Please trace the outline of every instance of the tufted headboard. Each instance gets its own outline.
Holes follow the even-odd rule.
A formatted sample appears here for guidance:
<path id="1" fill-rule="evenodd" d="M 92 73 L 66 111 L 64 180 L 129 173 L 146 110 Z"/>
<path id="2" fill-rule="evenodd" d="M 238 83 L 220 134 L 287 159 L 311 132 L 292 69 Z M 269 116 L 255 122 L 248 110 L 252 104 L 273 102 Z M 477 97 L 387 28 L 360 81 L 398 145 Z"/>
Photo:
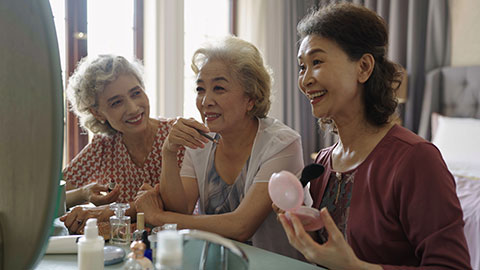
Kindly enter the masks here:
<path id="1" fill-rule="evenodd" d="M 462 66 L 458 67 L 445 67 L 433 70 L 427 74 L 425 88 L 423 104 L 419 130 L 419 135 L 426 139 L 431 140 L 431 116 L 433 112 L 452 117 L 461 117 L 480 118 L 480 66 Z"/>

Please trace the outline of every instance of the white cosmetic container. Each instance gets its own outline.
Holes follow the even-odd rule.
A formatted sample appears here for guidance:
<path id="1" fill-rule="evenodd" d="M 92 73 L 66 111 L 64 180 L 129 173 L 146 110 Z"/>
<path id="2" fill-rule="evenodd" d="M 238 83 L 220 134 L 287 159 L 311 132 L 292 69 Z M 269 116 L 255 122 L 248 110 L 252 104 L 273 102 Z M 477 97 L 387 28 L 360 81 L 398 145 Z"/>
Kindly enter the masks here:
<path id="1" fill-rule="evenodd" d="M 98 235 L 97 219 L 93 218 L 87 219 L 87 222 L 84 231 L 84 236 L 81 237 L 78 242 L 78 270 L 91 270 L 104 269 L 104 241 L 103 237 Z"/>

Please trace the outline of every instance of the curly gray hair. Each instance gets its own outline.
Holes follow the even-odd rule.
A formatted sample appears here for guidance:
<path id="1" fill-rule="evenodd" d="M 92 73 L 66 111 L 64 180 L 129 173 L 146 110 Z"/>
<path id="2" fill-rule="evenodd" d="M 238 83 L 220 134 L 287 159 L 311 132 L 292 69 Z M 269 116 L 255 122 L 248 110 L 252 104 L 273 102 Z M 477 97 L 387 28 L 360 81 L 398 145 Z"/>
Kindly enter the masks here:
<path id="1" fill-rule="evenodd" d="M 210 44 L 197 50 L 192 57 L 191 67 L 196 76 L 197 76 L 203 66 L 209 61 L 214 60 L 218 60 L 228 65 L 232 75 L 236 76 L 243 87 L 246 95 L 255 101 L 254 108 L 247 114 L 261 118 L 266 117 L 271 105 L 270 97 L 271 91 L 271 86 L 273 81 L 269 67 L 264 64 L 262 56 L 259 50 L 252 44 L 239 38 L 229 36 L 215 44 Z"/>
<path id="2" fill-rule="evenodd" d="M 117 79 L 121 75 L 131 74 L 136 77 L 142 88 L 144 88 L 143 73 L 143 67 L 139 60 L 136 59 L 130 62 L 122 56 L 110 55 L 100 55 L 93 57 L 84 57 L 79 63 L 74 73 L 70 76 L 66 90 L 67 98 L 71 105 L 71 109 L 78 117 L 80 121 L 80 125 L 95 134 L 112 135 L 118 132 L 111 127 L 108 121 L 103 123 L 96 119 L 90 111 L 90 108 L 97 109 L 98 104 L 97 99 L 99 93 L 103 92 L 106 86 Z"/>

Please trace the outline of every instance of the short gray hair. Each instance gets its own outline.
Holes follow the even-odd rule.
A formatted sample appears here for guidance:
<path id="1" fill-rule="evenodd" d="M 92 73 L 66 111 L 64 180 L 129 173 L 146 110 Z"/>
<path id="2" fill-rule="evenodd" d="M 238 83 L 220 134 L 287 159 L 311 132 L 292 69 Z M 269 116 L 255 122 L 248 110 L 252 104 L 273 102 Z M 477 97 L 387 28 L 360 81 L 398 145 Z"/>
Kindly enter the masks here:
<path id="1" fill-rule="evenodd" d="M 117 79 L 121 75 L 133 75 L 138 81 L 143 89 L 144 88 L 143 73 L 143 67 L 139 60 L 129 61 L 122 56 L 110 55 L 100 55 L 93 57 L 85 57 L 79 62 L 75 71 L 70 77 L 68 81 L 68 85 L 66 90 L 67 98 L 70 103 L 72 111 L 78 116 L 81 126 L 89 130 L 95 134 L 112 135 L 118 132 L 111 127 L 108 122 L 102 123 L 96 119 L 89 109 L 97 109 L 98 103 L 98 95 L 103 92 L 106 86 Z"/>
<path id="2" fill-rule="evenodd" d="M 271 103 L 270 99 L 271 91 L 271 87 L 273 80 L 271 74 L 270 68 L 265 65 L 260 51 L 252 44 L 239 38 L 229 36 L 213 44 L 209 44 L 196 50 L 192 58 L 191 68 L 197 77 L 203 66 L 209 61 L 218 60 L 226 64 L 230 68 L 229 72 L 237 78 L 244 89 L 246 96 L 254 100 L 254 108 L 247 114 L 261 118 L 266 117 L 270 108 Z"/>

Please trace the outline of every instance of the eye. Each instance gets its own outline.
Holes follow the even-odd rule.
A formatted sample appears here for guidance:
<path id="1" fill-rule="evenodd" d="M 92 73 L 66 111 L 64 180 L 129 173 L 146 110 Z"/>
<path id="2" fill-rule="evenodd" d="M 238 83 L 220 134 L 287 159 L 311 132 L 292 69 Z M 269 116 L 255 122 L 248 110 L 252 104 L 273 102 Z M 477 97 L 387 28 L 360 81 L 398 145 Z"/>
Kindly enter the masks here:
<path id="1" fill-rule="evenodd" d="M 110 107 L 114 108 L 115 107 L 119 106 L 122 102 L 122 100 L 117 100 L 113 102 L 110 104 Z"/>
<path id="2" fill-rule="evenodd" d="M 300 64 L 298 65 L 299 73 L 300 73 L 304 71 L 305 69 L 305 65 L 304 64 Z"/>
<path id="3" fill-rule="evenodd" d="M 312 63 L 314 64 L 312 65 L 317 65 L 323 63 L 323 61 L 316 59 L 315 60 L 314 59 Z"/>
<path id="4" fill-rule="evenodd" d="M 196 89 L 197 93 L 202 93 L 206 90 L 202 87 L 197 87 Z"/>
<path id="5" fill-rule="evenodd" d="M 134 91 L 131 96 L 133 97 L 137 96 L 141 94 L 141 91 L 139 90 L 135 91 Z"/>
<path id="6" fill-rule="evenodd" d="M 220 86 L 214 86 L 214 91 L 223 91 L 226 89 Z"/>

